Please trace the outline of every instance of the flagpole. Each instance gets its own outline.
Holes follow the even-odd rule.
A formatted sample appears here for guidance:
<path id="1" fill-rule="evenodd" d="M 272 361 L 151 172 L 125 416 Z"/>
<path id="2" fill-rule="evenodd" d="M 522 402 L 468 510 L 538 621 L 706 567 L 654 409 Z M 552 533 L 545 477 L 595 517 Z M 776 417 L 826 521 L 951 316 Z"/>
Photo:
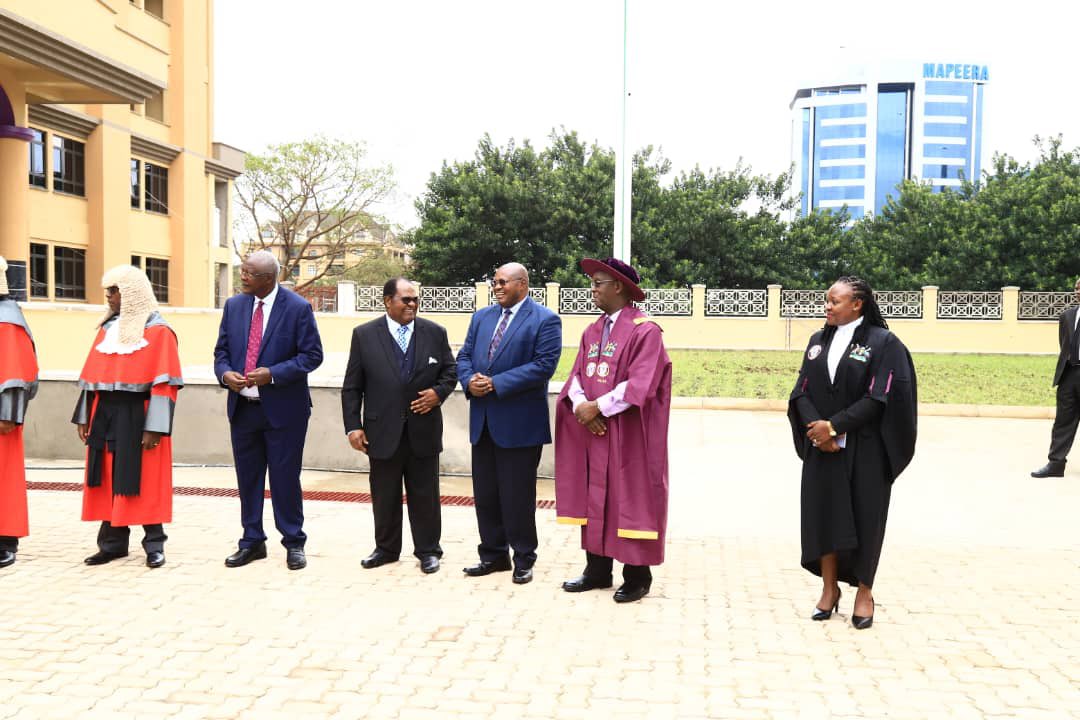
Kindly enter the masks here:
<path id="1" fill-rule="evenodd" d="M 629 0 L 623 0 L 622 27 L 622 92 L 620 97 L 618 142 L 616 153 L 613 256 L 628 263 L 631 262 L 631 217 L 632 177 L 633 168 L 632 159 L 628 152 L 627 122 L 628 112 L 628 8 Z"/>

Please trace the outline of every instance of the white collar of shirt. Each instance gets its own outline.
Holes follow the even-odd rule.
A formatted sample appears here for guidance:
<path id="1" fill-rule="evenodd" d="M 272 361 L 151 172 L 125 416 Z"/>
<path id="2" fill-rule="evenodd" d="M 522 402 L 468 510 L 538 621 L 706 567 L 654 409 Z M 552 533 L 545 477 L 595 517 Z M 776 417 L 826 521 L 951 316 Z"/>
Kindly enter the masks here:
<path id="1" fill-rule="evenodd" d="M 278 293 L 279 285 L 275 283 L 273 290 L 263 298 L 254 297 L 253 308 L 252 313 L 254 314 L 260 300 L 263 304 L 264 320 L 268 317 Z"/>
<path id="2" fill-rule="evenodd" d="M 492 334 L 492 339 L 498 331 L 498 328 L 501 323 L 501 319 L 509 309 L 510 314 L 506 319 L 506 327 L 508 328 L 511 323 L 520 309 L 523 303 L 530 297 L 526 294 L 524 298 L 514 305 L 509 308 L 504 308 L 500 307 L 500 320 L 496 324 L 495 329 Z"/>
<path id="3" fill-rule="evenodd" d="M 836 330 L 831 341 L 827 359 L 830 381 L 835 383 L 835 375 L 840 362 L 849 345 L 855 331 L 864 320 L 861 316 L 855 320 L 844 325 L 837 326 Z"/>
<path id="4" fill-rule="evenodd" d="M 387 326 L 392 337 L 397 338 L 399 328 L 403 327 L 407 328 L 406 337 L 409 337 L 414 329 L 414 320 L 406 325 L 402 325 L 398 323 L 389 316 L 389 314 L 386 314 Z"/>
<path id="5" fill-rule="evenodd" d="M 509 308 L 511 314 L 510 315 L 511 320 L 515 317 L 522 305 L 528 297 L 527 293 L 519 302 Z M 506 308 L 502 311 L 505 312 Z"/>

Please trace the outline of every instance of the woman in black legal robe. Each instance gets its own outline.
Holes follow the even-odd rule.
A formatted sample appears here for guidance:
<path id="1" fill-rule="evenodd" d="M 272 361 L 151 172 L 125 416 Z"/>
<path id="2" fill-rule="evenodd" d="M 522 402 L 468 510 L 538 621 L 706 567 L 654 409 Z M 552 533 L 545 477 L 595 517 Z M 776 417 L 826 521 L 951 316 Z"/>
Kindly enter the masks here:
<path id="1" fill-rule="evenodd" d="M 809 340 L 797 382 L 790 396 L 788 414 L 798 455 L 802 458 L 801 508 L 802 566 L 823 579 L 823 590 L 812 619 L 828 620 L 839 607 L 840 580 L 858 588 L 851 622 L 860 630 L 872 625 L 874 606 L 872 589 L 883 542 L 892 483 L 913 458 L 917 418 L 916 375 L 907 347 L 888 329 L 868 284 L 858 278 L 842 277 L 827 291 L 825 326 Z"/>

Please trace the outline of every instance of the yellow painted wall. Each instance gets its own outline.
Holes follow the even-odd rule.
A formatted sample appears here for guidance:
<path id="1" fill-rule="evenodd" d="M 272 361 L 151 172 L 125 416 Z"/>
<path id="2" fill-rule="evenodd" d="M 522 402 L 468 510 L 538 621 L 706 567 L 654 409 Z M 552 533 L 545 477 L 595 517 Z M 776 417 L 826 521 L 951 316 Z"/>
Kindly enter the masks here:
<path id="1" fill-rule="evenodd" d="M 10 259 L 25 259 L 30 241 L 86 248 L 86 303 L 101 303 L 104 299 L 98 281 L 106 269 L 129 261 L 132 253 L 168 259 L 171 306 L 213 307 L 215 299 L 215 265 L 231 263 L 231 240 L 225 249 L 212 242 L 215 177 L 206 173 L 205 160 L 213 157 L 212 48 L 212 0 L 170 0 L 165 3 L 166 19 L 155 18 L 127 0 L 4 0 L 5 9 L 111 61 L 166 82 L 164 123 L 143 116 L 125 104 L 62 106 L 103 121 L 86 137 L 71 136 L 85 145 L 86 198 L 77 198 L 29 187 L 26 181 L 26 144 L 21 142 L 0 172 L 11 192 L 24 194 L 28 229 L 19 233 L 7 232 L 1 248 Z M 180 151 L 168 166 L 169 195 L 167 216 L 130 208 L 130 159 L 146 157 L 131 150 L 131 135 L 139 135 Z M 0 79 L 15 103 L 16 116 L 25 122 L 26 106 L 19 91 L 19 71 L 6 69 Z M 46 139 L 47 175 L 52 175 L 51 150 Z M 67 135 L 44 124 L 37 128 L 55 135 Z"/>
<path id="2" fill-rule="evenodd" d="M 1057 353 L 1057 321 L 1031 321 L 895 320 L 889 325 L 913 352 L 1033 353 L 1037 354 Z M 668 348 L 803 350 L 809 337 L 823 323 L 811 320 L 712 318 L 659 318 Z M 105 306 L 28 303 L 23 309 L 37 342 L 39 359 L 43 371 L 76 371 L 81 368 Z M 210 366 L 221 316 L 220 311 L 172 308 L 163 308 L 163 314 L 179 336 L 182 363 L 186 366 Z M 371 313 L 348 315 L 316 313 L 325 352 L 347 354 L 353 327 L 381 315 Z M 459 345 L 463 342 L 471 315 L 467 313 L 428 313 L 423 316 L 446 327 L 452 344 Z M 584 328 L 592 319 L 586 316 L 564 316 L 563 341 L 572 353 Z M 341 374 L 345 369 L 326 365 L 321 374 Z"/>
<path id="3" fill-rule="evenodd" d="M 150 16 L 126 0 L 4 0 L 5 9 L 55 33 L 71 39 L 94 52 L 157 78 L 165 78 L 168 74 L 168 24 Z M 182 2 L 186 4 L 192 0 L 173 0 L 166 3 L 167 7 Z"/>

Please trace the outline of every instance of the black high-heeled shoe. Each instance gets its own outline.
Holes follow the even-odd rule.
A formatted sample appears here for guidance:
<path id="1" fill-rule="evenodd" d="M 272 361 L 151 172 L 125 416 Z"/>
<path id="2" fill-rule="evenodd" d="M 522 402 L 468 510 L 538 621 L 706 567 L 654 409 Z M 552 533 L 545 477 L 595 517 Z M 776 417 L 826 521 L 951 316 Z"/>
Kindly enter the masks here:
<path id="1" fill-rule="evenodd" d="M 861 630 L 870 628 L 873 623 L 873 612 L 868 616 L 863 616 L 855 615 L 853 611 L 851 618 L 852 625 L 857 629 Z M 874 606 L 874 601 L 872 597 L 872 606 Z"/>
<path id="2" fill-rule="evenodd" d="M 837 587 L 837 596 L 836 600 L 831 608 L 823 610 L 815 606 L 815 611 L 811 618 L 814 621 L 824 621 L 830 619 L 834 612 L 838 612 L 838 607 L 842 593 L 839 587 Z"/>

